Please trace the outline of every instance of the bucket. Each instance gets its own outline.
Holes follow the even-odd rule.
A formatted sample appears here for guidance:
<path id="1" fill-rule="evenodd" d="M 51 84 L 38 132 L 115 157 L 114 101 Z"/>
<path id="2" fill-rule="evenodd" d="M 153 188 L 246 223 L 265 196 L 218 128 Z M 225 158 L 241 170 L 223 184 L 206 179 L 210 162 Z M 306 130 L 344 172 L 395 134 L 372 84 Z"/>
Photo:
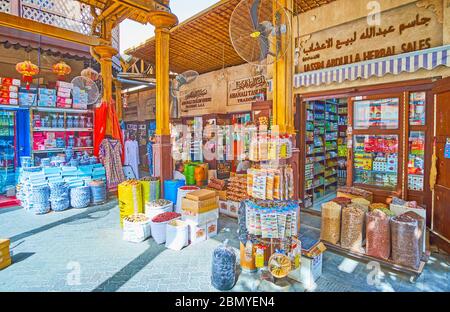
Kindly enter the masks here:
<path id="1" fill-rule="evenodd" d="M 174 203 L 176 203 L 177 199 L 177 192 L 178 188 L 186 184 L 184 182 L 183 180 L 167 180 L 165 181 L 164 182 L 164 198 Z"/>
<path id="2" fill-rule="evenodd" d="M 176 207 L 175 212 L 180 213 L 181 213 L 182 207 L 181 205 L 182 199 L 183 198 L 189 193 L 200 189 L 199 187 L 193 186 L 182 186 L 178 188 L 177 195 Z"/>
<path id="3" fill-rule="evenodd" d="M 170 220 L 166 226 L 166 238 L 165 247 L 174 250 L 180 250 L 184 247 L 188 245 L 189 233 L 189 227 L 187 223 L 183 221 L 179 220 Z"/>

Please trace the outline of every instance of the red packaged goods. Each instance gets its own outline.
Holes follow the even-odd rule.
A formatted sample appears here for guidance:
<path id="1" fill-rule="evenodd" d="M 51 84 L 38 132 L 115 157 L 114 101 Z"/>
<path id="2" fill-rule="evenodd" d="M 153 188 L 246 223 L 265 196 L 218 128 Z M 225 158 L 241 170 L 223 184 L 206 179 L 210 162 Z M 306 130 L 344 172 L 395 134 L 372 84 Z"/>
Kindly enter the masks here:
<path id="1" fill-rule="evenodd" d="M 350 204 L 353 201 L 349 198 L 343 197 L 336 197 L 336 198 L 332 200 L 334 202 L 342 206 L 343 207 L 344 207 Z"/>
<path id="2" fill-rule="evenodd" d="M 10 99 L 8 98 L 0 98 L 0 104 L 10 104 Z"/>
<path id="3" fill-rule="evenodd" d="M 15 92 L 17 93 L 19 89 L 18 86 L 6 86 L 0 85 L 0 91 L 3 92 Z"/>
<path id="4" fill-rule="evenodd" d="M 392 259 L 395 263 L 417 269 L 420 263 L 419 232 L 419 226 L 417 220 L 407 215 L 403 214 L 392 218 L 390 222 L 392 237 Z"/>
<path id="5" fill-rule="evenodd" d="M 0 83 L 4 86 L 12 86 L 10 85 L 16 86 L 20 86 L 20 80 L 11 78 L 0 78 Z"/>
<path id="6" fill-rule="evenodd" d="M 165 222 L 181 217 L 181 214 L 173 212 L 164 212 L 166 213 L 162 213 L 156 216 L 152 219 L 152 222 L 157 223 Z"/>
<path id="7" fill-rule="evenodd" d="M 366 214 L 366 254 L 370 256 L 378 258 L 387 260 L 390 256 L 391 245 L 390 238 L 390 217 L 383 212 L 379 210 L 375 210 Z"/>
<path id="8" fill-rule="evenodd" d="M 359 208 L 352 206 L 342 208 L 341 225 L 341 247 L 353 250 L 359 252 L 363 252 L 362 246 L 363 238 L 364 219 L 365 215 L 364 211 Z"/>

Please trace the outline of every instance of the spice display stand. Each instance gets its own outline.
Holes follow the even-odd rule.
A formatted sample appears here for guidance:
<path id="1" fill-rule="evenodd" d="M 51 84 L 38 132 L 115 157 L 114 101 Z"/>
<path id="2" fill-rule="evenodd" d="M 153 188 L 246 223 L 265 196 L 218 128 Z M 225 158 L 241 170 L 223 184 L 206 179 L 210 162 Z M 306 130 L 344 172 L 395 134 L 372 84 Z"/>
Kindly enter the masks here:
<path id="1" fill-rule="evenodd" d="M 330 243 L 322 240 L 322 241 L 327 248 L 332 251 L 338 253 L 347 257 L 350 257 L 363 262 L 367 263 L 373 261 L 380 263 L 381 266 L 391 270 L 406 274 L 411 276 L 411 282 L 415 282 L 422 273 L 427 262 L 428 262 L 430 255 L 430 251 L 423 252 L 418 270 L 413 268 L 400 265 L 395 263 L 391 260 L 387 260 L 381 259 L 364 254 L 353 251 L 349 249 L 344 248 L 339 245 Z"/>

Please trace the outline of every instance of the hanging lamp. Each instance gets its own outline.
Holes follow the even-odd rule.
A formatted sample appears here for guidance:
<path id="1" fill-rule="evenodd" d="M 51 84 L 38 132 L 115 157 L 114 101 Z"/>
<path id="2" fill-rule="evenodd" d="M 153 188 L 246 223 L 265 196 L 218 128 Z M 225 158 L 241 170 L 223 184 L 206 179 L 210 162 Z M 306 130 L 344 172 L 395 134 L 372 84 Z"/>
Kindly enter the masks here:
<path id="1" fill-rule="evenodd" d="M 55 73 L 58 77 L 59 80 L 65 80 L 65 76 L 70 74 L 72 69 L 71 68 L 70 66 L 63 61 L 61 61 L 58 63 L 53 65 L 53 73 Z"/>
<path id="2" fill-rule="evenodd" d="M 32 83 L 33 77 L 39 73 L 39 67 L 31 62 L 32 61 L 22 61 L 24 62 L 17 63 L 16 66 L 16 71 L 20 73 L 22 77 L 23 82 L 26 82 L 26 89 L 29 90 L 30 88 L 30 84 Z"/>

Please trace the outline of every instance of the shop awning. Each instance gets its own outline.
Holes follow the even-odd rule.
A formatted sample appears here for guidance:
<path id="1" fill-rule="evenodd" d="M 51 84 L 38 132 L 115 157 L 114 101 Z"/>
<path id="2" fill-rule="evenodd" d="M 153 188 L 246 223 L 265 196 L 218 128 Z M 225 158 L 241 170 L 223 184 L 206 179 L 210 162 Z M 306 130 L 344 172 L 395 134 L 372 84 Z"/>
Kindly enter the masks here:
<path id="1" fill-rule="evenodd" d="M 298 74 L 294 76 L 294 88 L 307 87 L 313 85 L 317 86 L 320 85 L 334 83 L 341 83 L 347 80 L 352 81 L 359 79 L 368 79 L 373 76 L 380 77 L 390 74 L 396 75 L 405 72 L 413 73 L 421 69 L 432 70 L 439 66 L 445 66 L 450 67 L 450 45 L 423 50 L 372 60 L 325 69 Z M 271 82 L 269 82 L 269 88 L 271 91 Z"/>
<path id="2" fill-rule="evenodd" d="M 224 66 L 228 67 L 246 63 L 237 53 L 232 45 L 229 34 L 229 24 L 231 16 L 236 6 L 240 0 L 222 0 L 171 29 L 170 52 L 170 71 L 180 73 L 189 70 L 193 70 L 203 73 L 209 72 L 220 69 Z M 137 47 L 133 47 L 125 51 L 125 54 L 141 59 L 153 64 L 155 63 L 156 42 L 154 36 Z M 336 0 L 295 0 L 295 13 L 302 13 L 327 4 Z"/>

